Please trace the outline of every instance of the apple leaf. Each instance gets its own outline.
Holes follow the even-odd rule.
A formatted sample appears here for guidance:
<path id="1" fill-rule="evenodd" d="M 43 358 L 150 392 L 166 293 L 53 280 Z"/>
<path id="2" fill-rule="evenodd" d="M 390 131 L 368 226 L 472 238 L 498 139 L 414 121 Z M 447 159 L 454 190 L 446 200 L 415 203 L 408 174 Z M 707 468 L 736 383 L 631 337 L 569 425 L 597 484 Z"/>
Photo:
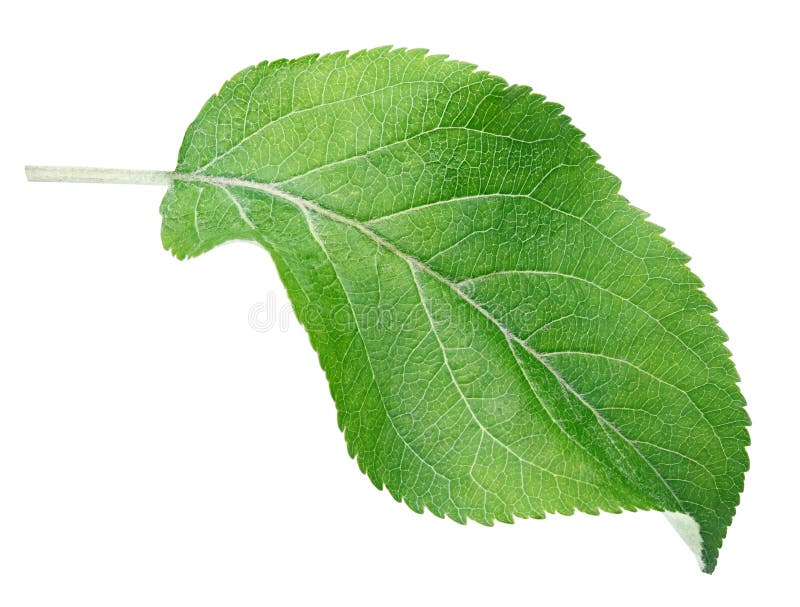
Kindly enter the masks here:
<path id="1" fill-rule="evenodd" d="M 164 246 L 180 258 L 196 256 L 228 240 L 252 240 L 269 251 L 326 373 L 350 454 L 373 482 L 416 511 L 487 524 L 549 514 L 647 509 L 663 511 L 693 549 L 705 571 L 711 572 L 738 502 L 747 465 L 748 421 L 735 370 L 700 280 L 686 267 L 688 259 L 618 193 L 619 181 L 598 163 L 598 157 L 556 103 L 469 65 L 419 50 L 382 49 L 266 62 L 241 71 L 210 99 L 187 131 L 174 173 L 142 173 L 134 180 L 113 173 L 106 179 L 171 184 L 162 204 Z"/>

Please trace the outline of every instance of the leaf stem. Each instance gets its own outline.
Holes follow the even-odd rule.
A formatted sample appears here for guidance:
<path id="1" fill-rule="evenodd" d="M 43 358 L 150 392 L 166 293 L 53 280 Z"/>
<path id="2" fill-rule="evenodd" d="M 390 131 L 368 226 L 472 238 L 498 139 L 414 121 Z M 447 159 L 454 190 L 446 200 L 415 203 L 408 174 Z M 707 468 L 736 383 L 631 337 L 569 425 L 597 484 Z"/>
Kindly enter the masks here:
<path id="1" fill-rule="evenodd" d="M 174 173 L 166 171 L 154 171 L 82 167 L 26 166 L 25 171 L 28 181 L 35 182 L 103 183 L 116 184 L 154 185 L 158 186 L 171 185 L 175 177 Z"/>

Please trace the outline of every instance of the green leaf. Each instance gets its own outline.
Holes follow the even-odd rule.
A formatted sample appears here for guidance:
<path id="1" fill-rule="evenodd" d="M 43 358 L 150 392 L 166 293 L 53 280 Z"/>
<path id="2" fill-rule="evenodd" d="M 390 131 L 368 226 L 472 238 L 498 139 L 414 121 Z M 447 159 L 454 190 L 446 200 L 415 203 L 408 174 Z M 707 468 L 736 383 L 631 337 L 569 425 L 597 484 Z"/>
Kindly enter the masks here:
<path id="1" fill-rule="evenodd" d="M 343 53 L 258 64 L 237 74 L 208 101 L 185 135 L 173 183 L 162 204 L 164 245 L 179 258 L 192 257 L 232 239 L 255 241 L 269 250 L 327 375 L 349 451 L 371 480 L 416 511 L 483 523 L 560 513 L 651 509 L 666 512 L 710 573 L 737 505 L 747 467 L 748 421 L 734 368 L 701 283 L 686 267 L 688 257 L 660 235 L 661 230 L 618 194 L 619 185 L 555 103 L 467 64 L 413 50 L 381 48 L 349 55 Z"/>

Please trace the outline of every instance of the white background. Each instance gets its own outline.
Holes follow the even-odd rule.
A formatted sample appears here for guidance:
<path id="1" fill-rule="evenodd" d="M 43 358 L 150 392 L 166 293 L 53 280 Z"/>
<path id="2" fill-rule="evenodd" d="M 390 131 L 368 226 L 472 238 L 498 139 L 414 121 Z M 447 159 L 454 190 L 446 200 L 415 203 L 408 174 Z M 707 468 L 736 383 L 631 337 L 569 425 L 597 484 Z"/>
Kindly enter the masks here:
<path id="1" fill-rule="evenodd" d="M 349 2 L 257 2 L 247 5 L 228 0 L 211 4 L 42 2 L 6 3 L 2 20 L 0 311 L 0 593 L 1 605 L 203 605 L 388 604 L 604 605 L 797 604 L 798 304 L 798 25 L 790 2 L 621 4 L 523 3 Z M 666 235 L 694 257 L 691 266 L 704 280 L 729 339 L 753 420 L 751 462 L 742 501 L 713 576 L 701 575 L 691 554 L 660 514 L 651 513 L 561 517 L 486 528 L 417 515 L 371 485 L 347 456 L 328 389 L 307 338 L 296 322 L 261 333 L 252 327 L 248 315 L 268 302 L 278 311 L 288 306 L 269 256 L 251 244 L 226 245 L 193 261 L 178 262 L 160 247 L 159 187 L 27 184 L 23 164 L 61 164 L 173 169 L 183 131 L 212 93 L 237 70 L 261 60 L 391 43 L 452 54 L 561 102 L 610 170 L 622 178 L 624 194 L 668 229 Z"/>

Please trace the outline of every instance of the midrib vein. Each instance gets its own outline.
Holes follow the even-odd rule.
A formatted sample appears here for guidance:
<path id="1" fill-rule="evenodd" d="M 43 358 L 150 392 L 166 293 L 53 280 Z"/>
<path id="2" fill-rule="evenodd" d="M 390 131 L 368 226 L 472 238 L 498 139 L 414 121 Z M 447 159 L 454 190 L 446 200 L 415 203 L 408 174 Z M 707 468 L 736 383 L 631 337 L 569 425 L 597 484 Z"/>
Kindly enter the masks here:
<path id="1" fill-rule="evenodd" d="M 474 308 L 498 328 L 507 339 L 518 344 L 544 366 L 556 379 L 559 383 L 591 411 L 601 425 L 605 425 L 623 440 L 652 471 L 674 499 L 681 512 L 687 512 L 686 508 L 675 492 L 673 488 L 633 442 L 624 435 L 614 424 L 609 421 L 570 384 L 561 375 L 549 362 L 527 343 L 512 332 L 488 311 L 460 288 L 457 284 L 416 258 L 405 253 L 392 243 L 368 228 L 364 224 L 296 195 L 285 191 L 271 183 L 261 183 L 238 178 L 219 176 L 210 176 L 194 173 L 177 173 L 172 173 L 172 178 L 177 181 L 205 183 L 223 188 L 239 187 L 263 192 L 277 199 L 289 202 L 302 211 L 306 210 L 327 218 L 337 223 L 348 226 L 358 231 L 414 268 L 421 270 L 446 286 Z"/>

